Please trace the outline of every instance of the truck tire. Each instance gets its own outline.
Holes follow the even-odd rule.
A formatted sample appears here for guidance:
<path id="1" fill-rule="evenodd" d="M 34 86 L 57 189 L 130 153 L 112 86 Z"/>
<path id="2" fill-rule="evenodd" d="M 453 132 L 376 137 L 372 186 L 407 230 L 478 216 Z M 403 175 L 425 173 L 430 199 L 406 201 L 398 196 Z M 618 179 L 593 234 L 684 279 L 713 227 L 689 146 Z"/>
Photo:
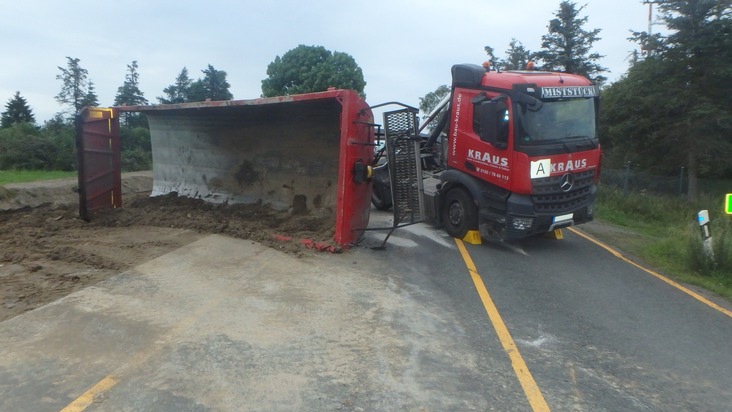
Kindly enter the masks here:
<path id="1" fill-rule="evenodd" d="M 385 188 L 380 185 L 374 184 L 371 197 L 371 201 L 375 208 L 379 210 L 387 210 L 392 207 L 392 203 L 388 199 L 391 197 L 384 196 L 382 192 Z"/>
<path id="2" fill-rule="evenodd" d="M 447 192 L 441 214 L 443 224 L 446 231 L 450 236 L 461 239 L 465 237 L 469 230 L 478 230 L 478 210 L 470 194 L 465 190 L 461 188 L 453 188 Z"/>

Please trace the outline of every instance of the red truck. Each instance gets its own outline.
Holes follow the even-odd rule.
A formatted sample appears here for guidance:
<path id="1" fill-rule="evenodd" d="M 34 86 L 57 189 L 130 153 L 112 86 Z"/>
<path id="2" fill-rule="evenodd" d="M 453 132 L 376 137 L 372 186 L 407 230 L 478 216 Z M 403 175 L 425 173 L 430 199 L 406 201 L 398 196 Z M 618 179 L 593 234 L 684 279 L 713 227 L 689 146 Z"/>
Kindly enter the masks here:
<path id="1" fill-rule="evenodd" d="M 539 71 L 490 71 L 479 65 L 461 64 L 452 66 L 452 91 L 428 118 L 425 124 L 436 121 L 437 125 L 427 134 L 420 133 L 415 109 L 409 107 L 384 114 L 387 162 L 374 168 L 373 204 L 380 209 L 394 208 L 395 224 L 430 218 L 441 223 L 449 235 L 479 244 L 481 235 L 506 239 L 520 239 L 591 221 L 600 172 L 601 152 L 597 134 L 599 89 L 587 79 L 578 75 Z"/>
<path id="2" fill-rule="evenodd" d="M 394 227 L 431 218 L 442 223 L 450 235 L 479 243 L 481 234 L 514 240 L 591 220 L 600 165 L 600 150 L 596 130 L 598 91 L 587 79 L 574 75 L 533 71 L 495 72 L 476 65 L 461 64 L 452 67 L 452 92 L 431 116 L 438 124 L 423 137 L 416 116 L 417 110 L 409 107 L 385 113 L 383 126 L 388 162 L 379 166 L 374 157 L 374 119 L 372 108 L 353 90 L 329 90 L 317 93 L 246 100 L 212 101 L 164 105 L 87 108 L 78 116 L 77 148 L 79 169 L 80 215 L 88 220 L 99 209 L 121 206 L 120 115 L 125 112 L 143 112 L 150 126 L 153 161 L 153 196 L 175 194 L 217 203 L 251 203 L 268 205 L 274 210 L 326 221 L 333 227 L 333 243 L 344 248 L 360 242 L 369 226 L 370 200 L 379 208 L 394 208 Z"/>

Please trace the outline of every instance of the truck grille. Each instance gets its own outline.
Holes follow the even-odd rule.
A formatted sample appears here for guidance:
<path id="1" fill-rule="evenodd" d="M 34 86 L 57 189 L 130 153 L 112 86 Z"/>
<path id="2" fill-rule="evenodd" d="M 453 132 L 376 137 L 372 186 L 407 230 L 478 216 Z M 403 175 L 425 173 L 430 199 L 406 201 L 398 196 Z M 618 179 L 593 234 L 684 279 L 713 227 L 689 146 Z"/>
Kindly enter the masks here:
<path id="1" fill-rule="evenodd" d="M 532 181 L 532 195 L 535 211 L 541 214 L 559 214 L 577 209 L 587 203 L 589 199 L 595 173 L 594 169 L 591 170 L 574 173 L 574 182 L 571 189 L 567 192 L 563 191 L 561 186 L 564 175 L 536 179 Z"/>

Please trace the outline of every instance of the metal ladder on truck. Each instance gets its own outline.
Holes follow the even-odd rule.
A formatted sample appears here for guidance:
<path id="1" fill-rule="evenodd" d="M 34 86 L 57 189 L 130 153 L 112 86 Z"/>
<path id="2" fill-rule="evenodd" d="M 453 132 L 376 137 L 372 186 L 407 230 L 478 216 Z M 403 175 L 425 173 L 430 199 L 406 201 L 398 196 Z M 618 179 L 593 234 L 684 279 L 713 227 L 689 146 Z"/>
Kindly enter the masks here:
<path id="1" fill-rule="evenodd" d="M 387 241 L 395 229 L 425 221 L 424 191 L 422 174 L 420 146 L 421 139 L 418 132 L 417 109 L 407 106 L 405 108 L 384 113 L 384 131 L 391 186 L 393 217 L 393 225 L 379 248 L 383 249 Z"/>

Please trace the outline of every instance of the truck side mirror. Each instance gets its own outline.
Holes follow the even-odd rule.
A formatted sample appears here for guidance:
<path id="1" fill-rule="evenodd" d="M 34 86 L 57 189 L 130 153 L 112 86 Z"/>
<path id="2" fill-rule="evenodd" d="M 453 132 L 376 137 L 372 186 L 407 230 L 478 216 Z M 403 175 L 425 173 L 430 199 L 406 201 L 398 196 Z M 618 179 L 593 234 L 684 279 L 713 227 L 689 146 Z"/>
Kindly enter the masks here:
<path id="1" fill-rule="evenodd" d="M 478 105 L 476 114 L 477 118 L 477 122 L 480 126 L 479 133 L 481 140 L 491 144 L 498 149 L 506 149 L 508 145 L 508 133 L 509 115 L 507 106 L 505 102 L 492 100 L 493 101 L 483 101 Z"/>

